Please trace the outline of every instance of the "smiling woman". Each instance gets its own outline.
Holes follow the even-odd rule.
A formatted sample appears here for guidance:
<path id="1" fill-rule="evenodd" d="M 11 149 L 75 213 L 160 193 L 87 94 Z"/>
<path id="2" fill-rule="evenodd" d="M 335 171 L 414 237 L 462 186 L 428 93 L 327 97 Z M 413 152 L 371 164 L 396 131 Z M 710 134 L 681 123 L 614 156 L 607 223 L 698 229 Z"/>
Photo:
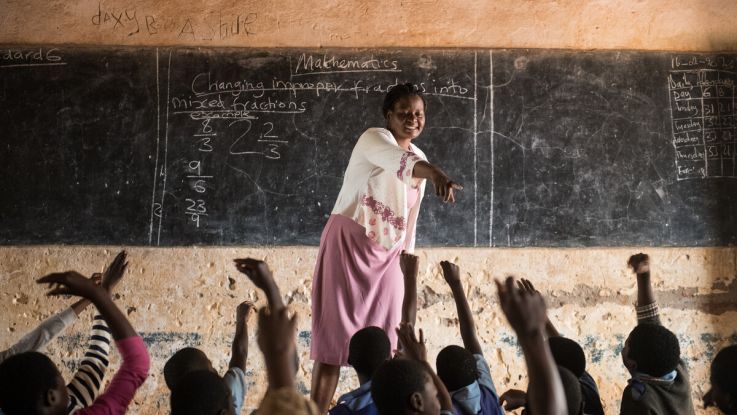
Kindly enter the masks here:
<path id="1" fill-rule="evenodd" d="M 446 202 L 454 202 L 454 191 L 462 189 L 440 169 L 428 163 L 425 154 L 412 142 L 421 135 L 425 122 L 426 101 L 414 84 L 396 85 L 387 93 L 382 108 L 387 128 L 370 128 L 361 135 L 353 150 L 336 203 L 321 236 L 320 248 L 313 278 L 312 297 L 312 333 L 311 356 L 314 361 L 311 396 L 322 413 L 326 413 L 337 385 L 340 365 L 347 365 L 349 341 L 354 332 L 369 326 L 378 326 L 386 331 L 395 349 L 397 341 L 396 328 L 400 321 L 403 292 L 403 279 L 399 264 L 400 252 L 414 250 L 416 223 L 425 186 L 425 179 L 431 179 L 439 197 Z"/>

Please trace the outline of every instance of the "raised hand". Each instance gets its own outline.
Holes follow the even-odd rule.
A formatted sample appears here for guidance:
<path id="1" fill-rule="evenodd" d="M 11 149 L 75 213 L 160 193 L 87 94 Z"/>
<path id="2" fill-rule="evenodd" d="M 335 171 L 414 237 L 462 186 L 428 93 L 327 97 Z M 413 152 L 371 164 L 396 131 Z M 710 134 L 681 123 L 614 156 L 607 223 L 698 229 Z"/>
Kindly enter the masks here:
<path id="1" fill-rule="evenodd" d="M 37 279 L 37 283 L 42 284 L 50 284 L 50 289 L 47 293 L 48 296 L 71 295 L 82 297 L 94 301 L 96 297 L 104 293 L 103 288 L 97 285 L 92 278 L 88 278 L 75 271 L 66 271 L 68 272 L 53 273 Z"/>
<path id="2" fill-rule="evenodd" d="M 101 285 L 108 293 L 112 293 L 113 289 L 117 285 L 124 275 L 128 265 L 127 258 L 127 254 L 124 250 L 119 252 L 111 263 L 107 267 L 102 276 Z"/>
<path id="3" fill-rule="evenodd" d="M 512 411 L 527 405 L 527 393 L 524 391 L 516 389 L 510 389 L 502 394 L 499 398 L 499 403 L 503 406 L 506 411 Z"/>
<path id="4" fill-rule="evenodd" d="M 646 273 L 650 271 L 649 264 L 649 255 L 642 253 L 637 254 L 633 255 L 629 258 L 628 262 L 628 266 L 632 268 L 633 272 L 637 274 L 641 274 Z"/>
<path id="5" fill-rule="evenodd" d="M 422 329 L 419 330 L 419 340 L 415 334 L 413 325 L 408 323 L 400 323 L 400 325 L 396 330 L 398 335 L 398 339 L 402 347 L 397 353 L 398 356 L 423 362 L 427 362 L 427 353 L 424 336 Z"/>
<path id="6" fill-rule="evenodd" d="M 82 297 L 88 299 L 94 304 L 109 326 L 114 339 L 119 340 L 137 335 L 127 318 L 114 303 L 106 290 L 94 282 L 92 278 L 87 278 L 75 271 L 66 271 L 68 272 L 52 273 L 38 279 L 36 283 L 43 284 L 50 284 L 51 288 L 46 294 L 50 296 L 63 295 L 73 295 Z"/>
<path id="7" fill-rule="evenodd" d="M 236 320 L 237 324 L 242 324 L 248 322 L 252 313 L 256 310 L 253 302 L 248 301 L 244 301 L 238 305 L 236 309 Z"/>
<path id="8" fill-rule="evenodd" d="M 459 267 L 455 264 L 451 262 L 447 261 L 441 261 L 440 264 L 443 272 L 443 276 L 445 280 L 448 284 L 459 283 L 460 281 L 460 272 Z"/>
<path id="9" fill-rule="evenodd" d="M 258 288 L 267 291 L 271 286 L 274 283 L 272 274 L 267 264 L 263 261 L 251 258 L 246 258 L 244 259 L 234 259 L 235 265 L 238 270 L 248 276 L 248 277 L 254 284 Z"/>
<path id="10" fill-rule="evenodd" d="M 504 285 L 495 279 L 498 290 L 501 307 L 510 324 L 519 337 L 528 336 L 544 329 L 547 319 L 545 302 L 541 295 L 532 293 L 527 290 L 523 290 L 515 286 L 515 278 L 510 276 L 505 280 Z"/>

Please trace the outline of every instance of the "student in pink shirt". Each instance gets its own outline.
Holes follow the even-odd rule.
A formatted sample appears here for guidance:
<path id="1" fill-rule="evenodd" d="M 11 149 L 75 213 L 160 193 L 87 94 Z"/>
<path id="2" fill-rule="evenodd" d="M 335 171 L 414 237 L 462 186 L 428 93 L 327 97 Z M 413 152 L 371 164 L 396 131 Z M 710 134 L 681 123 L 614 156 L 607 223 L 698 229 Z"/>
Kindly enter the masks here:
<path id="1" fill-rule="evenodd" d="M 124 414 L 136 391 L 147 378 L 150 365 L 149 356 L 141 337 L 137 334 L 121 310 L 115 305 L 107 291 L 82 275 L 74 271 L 54 273 L 41 278 L 36 282 L 50 284 L 52 288 L 46 295 L 74 295 L 88 299 L 94 304 L 107 323 L 123 361 L 121 366 L 105 391 L 88 407 L 75 413 L 80 414 Z M 45 355 L 35 352 L 27 352 L 10 357 L 0 365 L 0 407 L 6 415 L 25 414 L 61 415 L 66 413 L 69 397 L 64 381 L 54 363 Z"/>

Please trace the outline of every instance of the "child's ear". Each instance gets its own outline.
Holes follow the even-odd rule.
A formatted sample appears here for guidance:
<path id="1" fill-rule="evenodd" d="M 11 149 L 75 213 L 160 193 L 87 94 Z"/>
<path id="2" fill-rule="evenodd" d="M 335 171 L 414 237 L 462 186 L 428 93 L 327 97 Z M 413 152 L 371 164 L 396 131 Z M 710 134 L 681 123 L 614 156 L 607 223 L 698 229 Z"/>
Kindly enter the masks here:
<path id="1" fill-rule="evenodd" d="M 44 396 L 44 400 L 43 405 L 45 407 L 54 407 L 60 405 L 60 401 L 62 400 L 62 397 L 58 390 L 54 388 L 49 388 Z"/>
<path id="2" fill-rule="evenodd" d="M 410 395 L 409 399 L 409 403 L 411 410 L 420 413 L 422 412 L 424 407 L 424 403 L 422 398 L 422 394 L 419 392 L 415 392 Z"/>

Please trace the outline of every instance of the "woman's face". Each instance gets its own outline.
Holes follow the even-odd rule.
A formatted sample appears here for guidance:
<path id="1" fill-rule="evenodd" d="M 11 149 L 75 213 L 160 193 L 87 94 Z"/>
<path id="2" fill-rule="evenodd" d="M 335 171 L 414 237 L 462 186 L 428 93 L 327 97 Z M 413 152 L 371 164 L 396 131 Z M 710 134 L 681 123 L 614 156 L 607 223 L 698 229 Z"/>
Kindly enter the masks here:
<path id="1" fill-rule="evenodd" d="M 387 114 L 387 120 L 388 128 L 397 140 L 409 139 L 413 139 L 419 136 L 423 129 L 425 121 L 424 104 L 421 98 L 416 95 L 409 95 L 401 98 L 395 102 L 393 108 Z"/>

